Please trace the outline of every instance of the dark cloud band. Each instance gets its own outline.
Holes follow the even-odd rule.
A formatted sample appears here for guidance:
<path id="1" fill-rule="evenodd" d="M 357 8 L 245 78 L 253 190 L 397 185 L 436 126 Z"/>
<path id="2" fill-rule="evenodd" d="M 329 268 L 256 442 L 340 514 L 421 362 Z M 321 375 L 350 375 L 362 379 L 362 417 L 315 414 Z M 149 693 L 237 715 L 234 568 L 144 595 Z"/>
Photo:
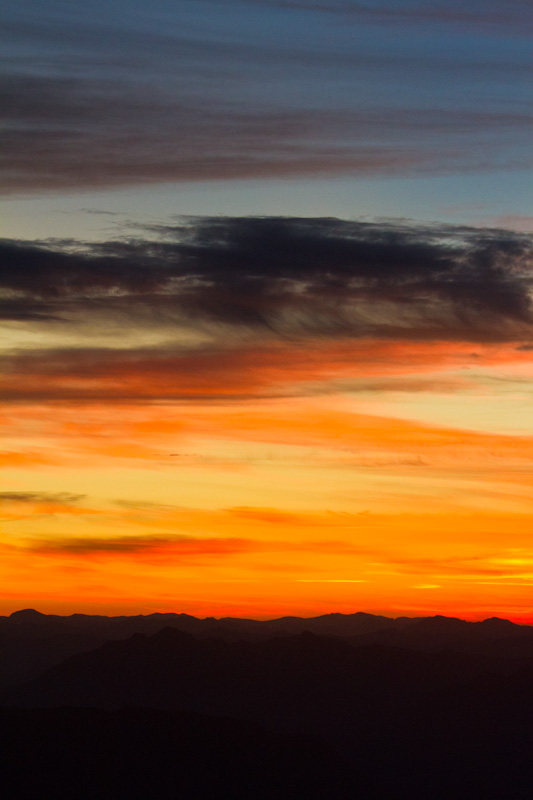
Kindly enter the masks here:
<path id="1" fill-rule="evenodd" d="M 4 318 L 24 321 L 81 318 L 93 319 L 109 313 L 132 325 L 222 325 L 240 329 L 264 329 L 271 336 L 335 336 L 427 339 L 466 338 L 483 341 L 530 341 L 533 322 L 531 295 L 533 287 L 532 237 L 507 231 L 443 226 L 419 226 L 403 222 L 365 223 L 323 218 L 199 218 L 150 229 L 150 237 L 88 245 L 70 242 L 34 244 L 10 241 L 1 243 L 0 285 L 5 293 L 2 308 Z"/>

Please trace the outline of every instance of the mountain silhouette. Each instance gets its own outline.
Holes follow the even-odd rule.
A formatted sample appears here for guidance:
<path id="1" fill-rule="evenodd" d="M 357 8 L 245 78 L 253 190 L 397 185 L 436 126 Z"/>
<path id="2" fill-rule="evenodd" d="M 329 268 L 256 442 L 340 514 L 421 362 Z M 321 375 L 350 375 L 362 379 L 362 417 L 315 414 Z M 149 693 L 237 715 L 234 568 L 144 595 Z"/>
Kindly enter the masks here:
<path id="1" fill-rule="evenodd" d="M 309 619 L 288 616 L 276 620 L 200 619 L 184 614 L 157 614 L 123 617 L 46 615 L 26 608 L 0 620 L 0 733 L 3 743 L 0 760 L 3 785 L 19 787 L 12 797 L 141 798 L 316 798 L 470 800 L 527 800 L 533 795 L 533 627 L 494 618 L 475 623 L 442 616 L 392 619 L 363 613 L 326 615 Z"/>
<path id="2" fill-rule="evenodd" d="M 530 753 L 533 742 L 533 661 L 443 651 L 436 653 L 376 644 L 353 647 L 349 639 L 320 636 L 308 632 L 252 641 L 226 641 L 220 638 L 201 639 L 173 628 L 166 628 L 153 635 L 135 634 L 127 640 L 109 642 L 94 651 L 74 655 L 34 680 L 4 694 L 3 704 L 25 708 L 99 708 L 109 712 L 131 707 L 236 718 L 247 724 L 259 725 L 280 736 L 315 735 L 343 761 L 351 764 L 351 773 L 365 788 L 365 797 L 497 798 L 527 798 L 533 785 Z"/>
<path id="3" fill-rule="evenodd" d="M 449 649 L 464 653 L 527 659 L 533 656 L 533 626 L 519 625 L 496 618 L 475 623 L 446 617 L 404 618 L 392 619 L 360 612 L 352 614 L 329 614 L 311 618 L 288 617 L 263 621 L 229 618 L 213 618 L 199 619 L 186 614 L 162 614 L 110 617 L 94 615 L 74 614 L 70 616 L 46 615 L 32 609 L 25 609 L 0 618 L 0 689 L 31 679 L 73 654 L 94 649 L 107 641 L 127 639 L 135 633 L 153 634 L 165 627 L 172 627 L 200 638 L 219 638 L 229 641 L 255 641 L 307 632 L 333 637 L 349 638 L 352 646 L 375 644 L 392 645 L 403 648 L 434 652 Z"/>

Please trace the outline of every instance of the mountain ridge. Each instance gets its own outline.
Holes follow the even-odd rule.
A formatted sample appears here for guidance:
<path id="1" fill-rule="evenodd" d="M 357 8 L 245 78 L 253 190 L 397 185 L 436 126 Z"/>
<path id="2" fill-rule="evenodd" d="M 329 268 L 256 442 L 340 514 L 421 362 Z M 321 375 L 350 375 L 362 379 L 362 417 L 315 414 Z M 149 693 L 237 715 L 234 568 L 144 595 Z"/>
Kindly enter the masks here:
<path id="1" fill-rule="evenodd" d="M 497 656 L 503 654 L 516 658 L 528 658 L 533 655 L 533 626 L 521 625 L 495 617 L 476 623 L 440 615 L 432 617 L 405 617 L 393 618 L 361 612 L 350 614 L 334 613 L 307 618 L 287 616 L 270 620 L 257 620 L 228 617 L 199 618 L 183 613 L 154 613 L 149 615 L 117 616 L 74 614 L 69 616 L 47 615 L 33 609 L 23 609 L 0 619 L 0 690 L 37 677 L 40 673 L 76 653 L 93 650 L 108 641 L 124 640 L 136 633 L 151 635 L 165 627 L 172 627 L 189 633 L 198 638 L 221 638 L 227 641 L 257 641 L 279 636 L 289 636 L 307 631 L 324 636 L 348 639 L 352 645 L 383 644 L 431 652 L 449 649 L 472 654 Z"/>

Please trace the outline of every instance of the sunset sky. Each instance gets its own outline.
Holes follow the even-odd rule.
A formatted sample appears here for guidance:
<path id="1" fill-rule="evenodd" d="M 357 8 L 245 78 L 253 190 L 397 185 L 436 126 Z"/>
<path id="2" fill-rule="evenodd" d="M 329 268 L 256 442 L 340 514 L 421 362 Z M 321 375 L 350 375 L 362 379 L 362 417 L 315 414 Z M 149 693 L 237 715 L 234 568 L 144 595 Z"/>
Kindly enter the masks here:
<path id="1" fill-rule="evenodd" d="M 533 313 L 530 43 L 531 5 L 524 0 L 300 0 L 93 0 L 5 0 L 2 15 L 2 233 L 0 265 L 2 331 L 0 615 L 30 606 L 47 613 L 129 614 L 173 611 L 205 616 L 267 617 L 361 611 L 397 615 L 447 614 L 475 620 L 495 615 L 533 624 Z"/>

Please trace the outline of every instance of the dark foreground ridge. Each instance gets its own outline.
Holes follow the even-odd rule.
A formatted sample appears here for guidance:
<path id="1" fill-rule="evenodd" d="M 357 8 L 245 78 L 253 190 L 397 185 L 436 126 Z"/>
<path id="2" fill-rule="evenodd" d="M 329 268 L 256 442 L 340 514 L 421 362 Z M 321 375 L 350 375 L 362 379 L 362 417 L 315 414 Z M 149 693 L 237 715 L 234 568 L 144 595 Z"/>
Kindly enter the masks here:
<path id="1" fill-rule="evenodd" d="M 235 800 L 270 800 L 274 798 L 352 798 L 367 795 L 365 789 L 352 773 L 349 764 L 317 738 L 306 736 L 282 735 L 241 720 L 210 717 L 198 714 L 142 708 L 127 708 L 112 712 L 86 708 L 59 708 L 34 710 L 0 709 L 0 726 L 3 797 L 15 800 L 34 798 L 85 800 L 121 800 L 231 798 Z"/>
<path id="2" fill-rule="evenodd" d="M 329 798 L 466 800 L 471 798 L 525 800 L 533 795 L 533 628 L 495 619 L 474 624 L 443 617 L 392 620 L 365 614 L 323 616 L 308 620 L 290 617 L 272 621 L 198 619 L 184 615 L 108 618 L 79 615 L 55 617 L 28 610 L 0 619 L 0 637 L 8 656 L 36 653 L 56 661 L 29 680 L 12 681 L 1 693 L 0 736 L 11 744 L 0 754 L 0 772 L 29 782 L 24 765 L 35 763 L 41 780 L 39 796 L 70 797 L 134 798 L 139 797 Z M 90 771 L 87 794 L 79 793 L 80 776 Z M 33 796 L 31 789 L 13 797 Z M 61 648 L 67 657 L 56 663 Z"/>

